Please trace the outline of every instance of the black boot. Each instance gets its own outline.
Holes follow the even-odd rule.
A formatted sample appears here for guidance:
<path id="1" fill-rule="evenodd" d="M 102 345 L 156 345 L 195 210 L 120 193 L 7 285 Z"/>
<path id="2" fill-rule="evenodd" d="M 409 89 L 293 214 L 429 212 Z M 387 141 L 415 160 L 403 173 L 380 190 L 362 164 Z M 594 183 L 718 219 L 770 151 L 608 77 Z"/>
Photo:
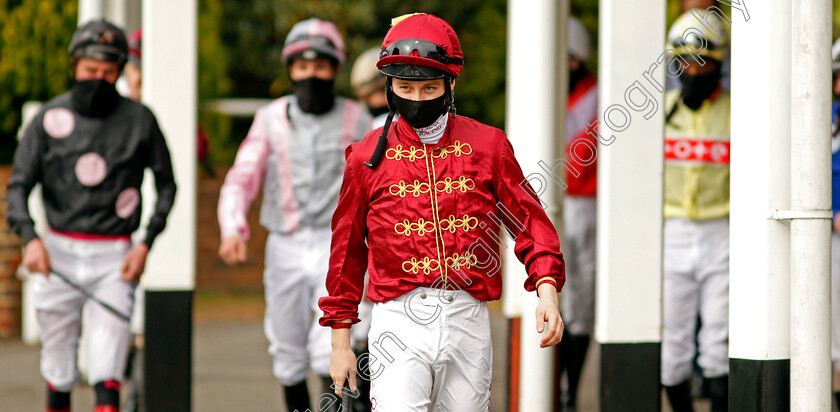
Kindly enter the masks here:
<path id="1" fill-rule="evenodd" d="M 353 407 L 353 412 L 370 412 L 372 405 L 370 399 L 370 368 L 370 355 L 365 356 L 366 362 L 362 362 L 358 364 L 358 368 L 356 382 L 357 383 L 358 397 L 354 399 L 352 403 Z M 357 359 L 362 359 L 363 356 L 368 353 L 366 340 L 363 342 L 359 341 L 354 349 Z M 341 411 L 344 412 L 352 412 L 350 411 Z"/>
<path id="2" fill-rule="evenodd" d="M 288 412 L 304 412 L 310 409 L 310 399 L 306 381 L 304 380 L 297 384 L 289 386 L 284 386 L 284 391 Z"/>
<path id="3" fill-rule="evenodd" d="M 70 412 L 71 402 L 70 392 L 61 392 L 55 389 L 51 384 L 47 383 L 47 396 L 46 394 L 47 401 L 46 410 L 50 412 Z"/>
<path id="4" fill-rule="evenodd" d="M 120 403 L 120 397 L 119 392 L 120 386 L 119 382 L 111 380 L 99 382 L 94 385 L 95 401 L 98 411 L 100 406 L 109 406 L 114 408 L 114 410 L 118 410 Z M 108 409 L 102 408 L 106 410 L 110 410 L 110 408 Z"/>
<path id="5" fill-rule="evenodd" d="M 834 392 L 835 400 L 838 407 L 840 407 L 840 392 Z"/>
<path id="6" fill-rule="evenodd" d="M 555 400 L 557 403 L 557 407 L 553 410 L 561 412 L 568 412 L 565 407 L 568 392 L 566 387 L 564 387 L 564 376 L 567 368 L 569 347 L 568 349 L 568 339 L 570 335 L 566 330 L 564 330 L 561 341 L 556 345 L 556 374 L 557 386 L 555 396 Z"/>
<path id="7" fill-rule="evenodd" d="M 566 392 L 561 394 L 560 399 L 560 406 L 559 410 L 563 412 L 574 412 L 576 409 L 576 398 L 579 385 L 580 379 L 590 340 L 590 335 L 574 335 L 565 331 L 563 337 L 559 345 L 558 364 L 558 376 L 562 376 L 565 370 L 567 386 Z"/>
<path id="8" fill-rule="evenodd" d="M 693 401 L 691 391 L 690 380 L 687 380 L 677 385 L 671 386 L 664 386 L 667 398 L 674 412 L 693 412 Z"/>
<path id="9" fill-rule="evenodd" d="M 721 376 L 723 377 L 711 378 L 704 378 L 705 383 L 711 402 L 711 412 L 728 412 L 728 403 L 729 387 L 728 376 Z"/>
<path id="10" fill-rule="evenodd" d="M 590 335 L 570 335 L 564 340 L 568 339 L 567 346 L 564 351 L 567 355 L 565 362 L 568 386 L 568 395 L 566 405 L 567 411 L 576 411 L 576 398 L 580 380 L 590 341 Z"/>

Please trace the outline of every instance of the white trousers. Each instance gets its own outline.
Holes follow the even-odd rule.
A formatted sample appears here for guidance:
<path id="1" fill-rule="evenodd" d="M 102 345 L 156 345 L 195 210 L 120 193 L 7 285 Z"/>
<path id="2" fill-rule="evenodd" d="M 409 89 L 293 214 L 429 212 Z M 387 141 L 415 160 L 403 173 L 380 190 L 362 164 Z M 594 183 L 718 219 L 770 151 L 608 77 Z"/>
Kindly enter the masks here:
<path id="1" fill-rule="evenodd" d="M 674 218 L 664 221 L 664 242 L 663 329 L 661 379 L 663 385 L 676 385 L 692 376 L 692 362 L 696 352 L 698 363 L 704 376 L 711 378 L 727 375 L 729 371 L 728 344 L 729 270 L 729 218 L 701 221 Z M 698 315 L 701 323 L 698 333 L 697 326 Z"/>
<path id="2" fill-rule="evenodd" d="M 130 340 L 129 324 L 108 311 L 96 302 L 90 301 L 81 293 L 56 276 L 34 276 L 33 298 L 42 339 L 41 362 L 40 368 L 44 379 L 60 391 L 71 391 L 78 381 L 79 373 L 77 363 L 78 343 L 81 332 L 83 307 L 87 306 L 85 324 L 88 338 L 87 359 L 88 380 L 91 385 L 106 380 L 122 381 Z M 130 241 L 79 240 L 52 233 L 44 241 L 53 268 L 92 295 L 126 314 L 130 314 L 134 303 L 135 284 L 123 281 L 121 277 L 121 266 L 130 247 Z"/>
<path id="3" fill-rule="evenodd" d="M 305 380 L 310 366 L 320 376 L 329 376 L 329 364 L 331 352 L 331 329 L 322 327 L 316 321 L 321 312 L 318 306 L 318 298 L 327 295 L 325 284 L 330 250 L 331 231 L 327 228 L 318 230 L 303 229 L 295 233 L 286 235 L 270 233 L 267 239 L 264 278 L 266 306 L 264 325 L 264 331 L 270 343 L 269 352 L 273 359 L 273 373 L 282 385 L 293 385 Z"/>
<path id="4" fill-rule="evenodd" d="M 592 335 L 594 327 L 595 265 L 596 261 L 596 201 L 595 197 L 566 196 L 564 202 L 564 246 L 563 254 L 565 262 L 566 281 L 562 292 L 562 310 L 566 329 L 573 335 Z"/>
<path id="5" fill-rule="evenodd" d="M 371 390 L 372 411 L 399 412 L 424 411 L 487 411 L 489 407 L 490 389 L 492 374 L 492 346 L 487 305 L 465 292 L 442 291 L 428 288 L 418 288 L 392 301 L 374 304 L 371 329 L 369 334 L 370 364 L 360 362 L 359 379 L 372 377 Z"/>

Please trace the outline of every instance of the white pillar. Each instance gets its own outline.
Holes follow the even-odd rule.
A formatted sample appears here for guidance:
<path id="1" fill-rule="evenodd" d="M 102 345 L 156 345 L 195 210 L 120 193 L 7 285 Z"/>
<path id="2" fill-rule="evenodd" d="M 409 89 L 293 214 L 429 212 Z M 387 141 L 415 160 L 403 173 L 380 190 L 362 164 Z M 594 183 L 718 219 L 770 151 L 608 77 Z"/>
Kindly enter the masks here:
<path id="1" fill-rule="evenodd" d="M 110 0 L 113 1 L 124 1 L 125 5 L 121 6 L 124 11 L 124 16 L 125 22 L 123 27 L 129 37 L 136 29 L 141 28 L 142 20 L 142 0 Z"/>
<path id="2" fill-rule="evenodd" d="M 92 20 L 104 17 L 105 13 L 105 8 L 104 0 L 79 0 L 78 5 L 78 24 L 81 25 L 91 20 Z"/>
<path id="3" fill-rule="evenodd" d="M 525 176 L 544 173 L 539 165 L 540 161 L 551 164 L 555 157 L 557 112 L 563 109 L 557 107 L 557 45 L 558 28 L 557 13 L 559 0 L 510 0 L 508 4 L 507 113 L 506 124 L 507 132 Z M 533 412 L 552 410 L 554 348 L 540 349 L 539 344 L 541 336 L 536 333 L 535 313 L 537 298 L 534 293 L 526 294 L 522 286 L 526 277 L 525 269 L 513 254 L 513 243 L 508 239 L 504 257 L 505 295 L 506 315 L 521 316 L 521 340 L 519 410 Z M 555 189 L 552 178 L 539 177 L 543 189 L 534 187 L 540 194 L 540 199 L 549 206 L 546 211 L 551 218 L 556 214 Z"/>
<path id="4" fill-rule="evenodd" d="M 597 337 L 599 342 L 659 342 L 661 338 L 662 209 L 662 181 L 664 150 L 662 96 L 643 75 L 662 53 L 665 36 L 665 0 L 648 0 L 643 3 L 618 0 L 601 0 L 599 67 L 599 135 L 605 140 L 615 139 L 607 146 L 598 146 L 598 284 Z M 657 109 L 651 118 L 645 119 L 643 113 L 632 111 L 625 101 L 625 92 L 637 81 L 654 95 Z M 664 70 L 662 66 L 649 73 L 664 85 Z M 609 114 L 615 129 L 603 118 Z M 619 107 L 631 118 L 622 117 Z M 626 128 L 617 130 L 624 123 Z"/>
<path id="5" fill-rule="evenodd" d="M 105 9 L 105 16 L 110 22 L 126 31 L 126 36 L 128 36 L 132 33 L 126 28 L 128 8 L 127 5 L 128 0 L 105 0 L 107 3 Z"/>
<path id="6" fill-rule="evenodd" d="M 758 411 L 762 400 L 776 406 L 787 404 L 789 375 L 790 340 L 790 230 L 786 222 L 770 218 L 774 210 L 790 210 L 790 151 L 791 71 L 790 52 L 791 2 L 783 0 L 768 0 L 759 7 L 746 8 L 745 2 L 730 14 L 732 22 L 731 130 L 730 229 L 730 406 L 732 410 Z"/>
<path id="7" fill-rule="evenodd" d="M 830 115 L 831 65 L 832 4 L 830 0 L 793 1 L 792 38 L 792 79 L 796 79 L 791 86 L 791 204 L 793 212 L 801 212 L 811 217 L 805 218 L 794 218 L 791 222 L 791 393 L 790 403 L 792 411 L 831 411 L 831 391 L 830 330 L 830 275 L 831 187 Z"/>
<path id="8" fill-rule="evenodd" d="M 194 287 L 196 226 L 197 42 L 197 0 L 143 0 L 143 100 L 155 113 L 170 150 L 178 190 L 173 208 L 169 216 L 166 229 L 158 238 L 150 254 L 144 277 L 145 293 L 145 405 L 148 410 L 190 410 L 191 400 L 192 348 L 192 292 Z"/>
<path id="9" fill-rule="evenodd" d="M 142 99 L 154 112 L 167 141 L 171 154 L 178 190 L 175 203 L 167 221 L 166 229 L 157 239 L 151 253 L 144 277 L 144 284 L 148 290 L 192 290 L 194 286 L 195 254 L 195 225 L 197 98 L 196 0 L 183 0 L 175 2 L 164 0 L 146 0 L 144 4 L 143 69 Z M 145 206 L 153 206 L 152 202 L 147 201 Z"/>
<path id="10" fill-rule="evenodd" d="M 658 410 L 660 397 L 659 381 L 661 332 L 662 237 L 663 204 L 662 185 L 664 153 L 663 121 L 667 108 L 663 107 L 664 59 L 660 60 L 665 42 L 665 0 L 628 1 L 622 0 L 601 0 L 599 28 L 599 131 L 597 216 L 596 339 L 601 345 L 601 410 L 621 410 L 632 402 L 638 410 Z"/>

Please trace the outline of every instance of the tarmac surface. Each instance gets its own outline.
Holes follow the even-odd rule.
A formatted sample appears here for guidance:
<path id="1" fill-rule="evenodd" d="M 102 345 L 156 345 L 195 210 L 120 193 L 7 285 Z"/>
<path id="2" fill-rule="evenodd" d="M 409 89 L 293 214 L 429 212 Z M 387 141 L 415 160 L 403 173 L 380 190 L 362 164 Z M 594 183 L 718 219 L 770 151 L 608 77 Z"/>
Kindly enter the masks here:
<path id="1" fill-rule="evenodd" d="M 262 330 L 262 295 L 256 294 L 231 296 L 209 293 L 197 293 L 196 298 L 193 349 L 193 410 L 203 412 L 256 411 L 286 412 L 280 386 L 272 375 L 270 358 L 267 352 L 268 344 Z M 0 340 L 0 412 L 44 411 L 45 387 L 39 372 L 39 347 L 26 345 L 17 339 Z M 499 312 L 495 305 L 491 305 L 491 317 L 494 351 L 493 393 L 490 411 L 502 412 L 507 410 L 507 393 L 508 353 L 507 338 L 508 322 Z M 593 343 L 582 378 L 582 391 L 579 397 L 578 412 L 598 412 L 598 347 Z M 93 403 L 93 390 L 85 385 L 81 385 L 72 392 L 73 411 L 91 411 Z M 308 380 L 313 399 L 317 399 L 320 380 L 312 374 Z M 708 402 L 698 402 L 695 407 L 698 412 L 708 411 Z"/>

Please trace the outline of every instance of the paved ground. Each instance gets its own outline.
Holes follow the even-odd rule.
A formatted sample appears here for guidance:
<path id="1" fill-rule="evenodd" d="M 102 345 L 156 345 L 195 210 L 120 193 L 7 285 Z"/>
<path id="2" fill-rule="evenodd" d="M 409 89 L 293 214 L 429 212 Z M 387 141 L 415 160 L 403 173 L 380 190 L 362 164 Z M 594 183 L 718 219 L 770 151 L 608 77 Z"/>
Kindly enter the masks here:
<path id="1" fill-rule="evenodd" d="M 194 332 L 194 373 L 193 410 L 203 412 L 256 411 L 285 411 L 280 388 L 272 376 L 260 316 L 263 307 L 260 295 L 244 296 L 228 296 L 203 293 L 196 297 L 196 320 Z M 43 410 L 44 385 L 38 371 L 38 347 L 28 346 L 17 340 L 0 340 L 0 412 Z M 492 321 L 494 344 L 494 374 L 491 412 L 502 412 L 507 409 L 506 391 L 494 388 L 506 388 L 507 360 L 507 321 L 495 311 Z M 593 412 L 598 410 L 597 395 L 598 375 L 597 346 L 593 345 L 583 378 L 583 391 L 580 397 L 579 412 Z M 88 387 L 79 387 L 73 393 L 73 407 L 75 411 L 89 411 L 93 402 L 92 390 Z M 310 376 L 310 388 L 317 389 L 320 385 L 317 378 Z M 698 403 L 696 410 L 700 412 L 708 411 L 708 403 Z"/>

